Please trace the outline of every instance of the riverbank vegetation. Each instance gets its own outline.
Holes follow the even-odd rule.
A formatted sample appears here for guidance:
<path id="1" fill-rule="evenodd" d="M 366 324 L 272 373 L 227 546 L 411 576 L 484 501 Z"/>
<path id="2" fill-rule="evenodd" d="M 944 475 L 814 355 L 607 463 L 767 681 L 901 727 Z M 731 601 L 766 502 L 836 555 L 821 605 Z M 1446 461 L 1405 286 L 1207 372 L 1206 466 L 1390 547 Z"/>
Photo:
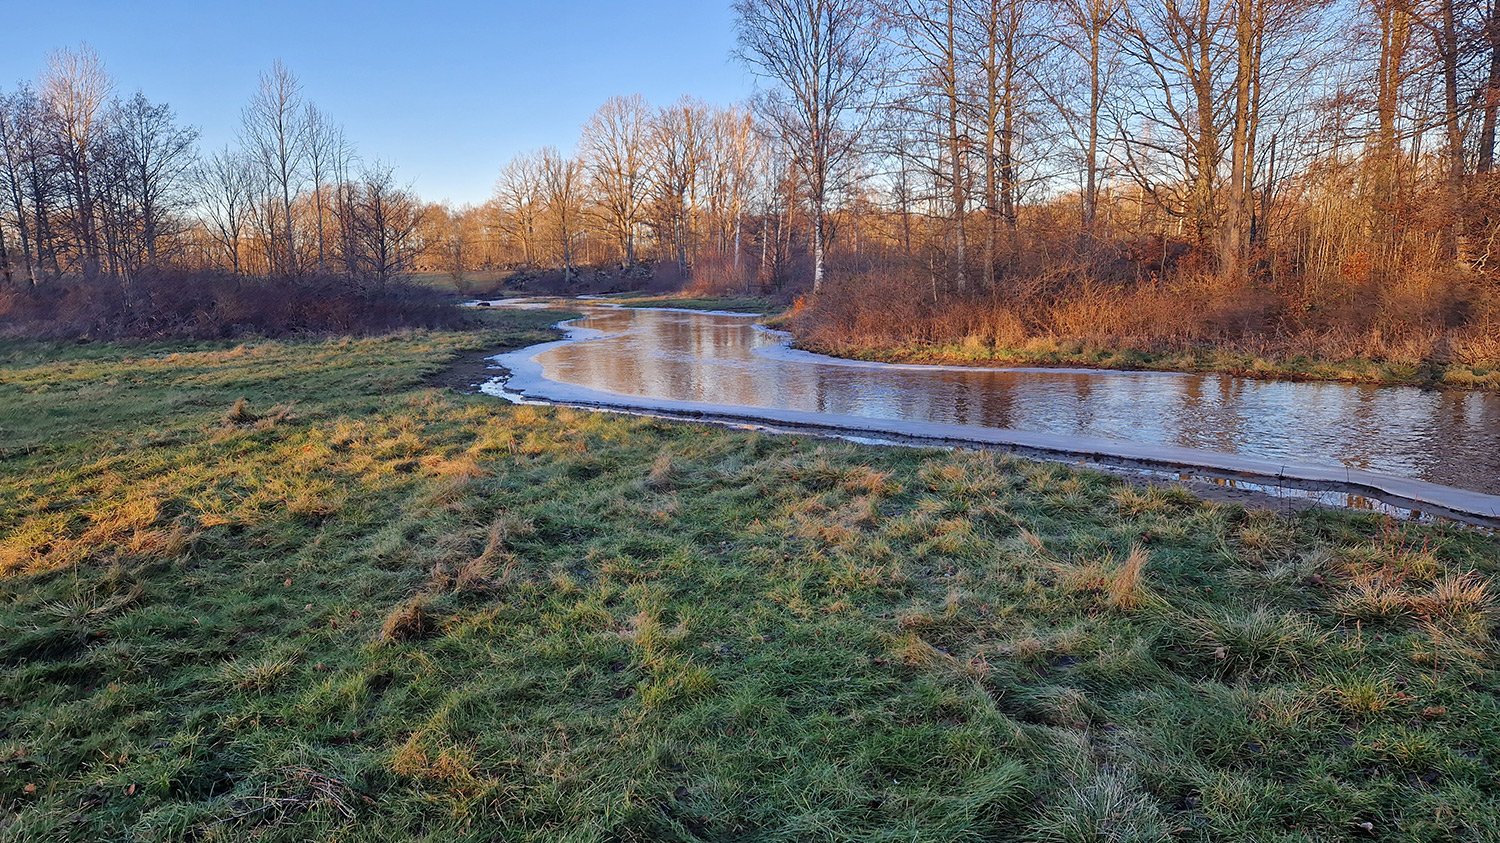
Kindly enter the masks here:
<path id="1" fill-rule="evenodd" d="M 832 281 L 831 287 L 860 287 L 859 296 L 820 295 L 781 315 L 776 324 L 793 332 L 798 347 L 838 356 L 889 362 L 996 366 L 1027 365 L 1212 372 L 1259 378 L 1500 390 L 1500 335 L 1483 328 L 1460 332 L 1403 332 L 1363 334 L 1345 327 L 1284 333 L 1232 333 L 1211 338 L 1196 325 L 1213 290 L 1194 290 L 1195 283 L 1154 285 L 1129 291 L 1092 291 L 1087 297 L 1063 302 L 994 301 L 934 311 L 872 282 Z"/>
<path id="2" fill-rule="evenodd" d="M 408 328 L 458 328 L 472 322 L 474 317 L 455 306 L 452 297 L 425 285 L 336 275 L 256 278 L 209 271 L 148 270 L 123 284 L 111 279 L 70 278 L 33 286 L 0 287 L 0 337 L 65 340 L 133 339 L 144 340 L 370 334 Z"/>
<path id="3" fill-rule="evenodd" d="M 1445 2 L 1417 8 L 1368 1 L 1278 8 L 1257 0 L 1185 7 L 1175 3 L 967 4 L 854 0 L 749 0 L 736 4 L 741 58 L 766 84 L 749 111 L 686 100 L 653 107 L 637 97 L 612 98 L 585 124 L 576 158 L 551 149 L 520 156 L 507 167 L 489 211 L 503 236 L 491 248 L 519 263 L 558 267 L 651 259 L 698 292 L 758 290 L 809 298 L 799 331 L 810 346 L 880 359 L 1177 365 L 1268 375 L 1488 387 L 1500 380 L 1500 293 L 1491 253 L 1496 230 L 1495 131 L 1500 75 L 1494 8 Z M 814 19 L 826 38 L 797 23 Z"/>
<path id="4" fill-rule="evenodd" d="M 455 354 L 540 341 L 555 313 L 507 310 L 476 332 L 411 331 L 372 337 L 132 345 L 13 342 L 0 346 L 0 840 L 733 840 L 1482 840 L 1500 820 L 1493 590 L 1500 545 L 1480 532 L 1323 511 L 1278 513 L 1203 502 L 1183 492 L 991 453 L 876 448 L 581 411 L 515 405 L 425 386 Z"/>

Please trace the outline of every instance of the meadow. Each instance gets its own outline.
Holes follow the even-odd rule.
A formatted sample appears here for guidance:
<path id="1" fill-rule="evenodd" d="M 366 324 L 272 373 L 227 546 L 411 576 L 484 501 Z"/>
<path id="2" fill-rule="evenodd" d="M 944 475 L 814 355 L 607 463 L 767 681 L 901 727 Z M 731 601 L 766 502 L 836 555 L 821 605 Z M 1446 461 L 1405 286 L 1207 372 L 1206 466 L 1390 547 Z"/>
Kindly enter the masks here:
<path id="1" fill-rule="evenodd" d="M 451 359 L 547 339 L 554 312 L 489 312 L 484 328 L 360 337 L 138 344 L 5 342 L 0 357 L 0 840 L 1033 841 L 1310 840 L 1494 841 L 1500 824 L 1500 715 L 1494 657 L 1496 537 L 1471 530 L 1322 510 L 1284 513 L 1202 501 L 1185 492 L 990 452 L 882 448 L 568 409 L 512 405 L 435 386 Z"/>

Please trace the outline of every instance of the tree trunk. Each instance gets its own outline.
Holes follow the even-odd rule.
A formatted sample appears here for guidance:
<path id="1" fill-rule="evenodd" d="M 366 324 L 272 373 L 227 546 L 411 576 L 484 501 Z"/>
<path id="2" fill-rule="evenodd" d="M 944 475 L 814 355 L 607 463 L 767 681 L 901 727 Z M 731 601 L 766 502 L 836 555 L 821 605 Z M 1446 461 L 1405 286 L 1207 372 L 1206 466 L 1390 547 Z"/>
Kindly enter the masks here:
<path id="1" fill-rule="evenodd" d="M 1459 50 L 1455 16 L 1454 0 L 1442 0 L 1441 9 L 1440 57 L 1444 92 L 1444 118 L 1446 141 L 1448 206 L 1447 213 L 1450 222 L 1443 227 L 1441 246 L 1444 260 L 1458 260 L 1463 227 L 1462 208 L 1463 204 L 1464 153 L 1459 103 L 1458 76 Z"/>
<path id="2" fill-rule="evenodd" d="M 963 163 L 965 153 L 959 129 L 959 104 L 955 34 L 955 0 L 948 0 L 946 8 L 946 41 L 944 53 L 944 93 L 947 101 L 948 133 L 951 172 L 950 181 L 953 216 L 952 221 L 955 243 L 953 280 L 955 292 L 962 294 L 966 286 L 966 192 L 964 188 Z"/>
<path id="3" fill-rule="evenodd" d="M 1229 183 L 1225 192 L 1226 214 L 1220 231 L 1219 268 L 1224 277 L 1236 281 L 1243 280 L 1252 195 L 1248 182 L 1253 172 L 1251 141 L 1253 134 L 1253 111 L 1251 94 L 1256 70 L 1255 53 L 1255 30 L 1252 4 L 1256 0 L 1238 0 L 1236 30 L 1237 51 L 1234 107 L 1231 140 Z"/>
<path id="4" fill-rule="evenodd" d="M 815 195 L 813 201 L 811 233 L 811 247 L 813 262 L 813 294 L 819 293 L 824 277 L 825 221 L 825 201 L 822 189 L 815 189 Z"/>
<path id="5" fill-rule="evenodd" d="M 7 287 L 13 283 L 13 274 L 10 259 L 4 234 L 3 227 L 0 227 L 0 269 L 3 269 L 3 275 Z"/>
<path id="6" fill-rule="evenodd" d="M 1093 12 L 1089 25 L 1089 38 L 1090 56 L 1089 60 L 1090 78 L 1089 108 L 1085 164 L 1085 185 L 1082 227 L 1086 237 L 1092 237 L 1097 213 L 1098 195 L 1097 173 L 1099 126 L 1099 115 L 1102 107 L 1101 96 L 1101 33 L 1102 23 L 1097 12 Z"/>
<path id="7" fill-rule="evenodd" d="M 1477 173 L 1490 173 L 1493 168 L 1496 136 L 1497 112 L 1500 108 L 1500 0 L 1491 0 L 1485 22 L 1485 38 L 1489 48 L 1489 64 L 1483 94 L 1482 124 L 1478 147 Z"/>

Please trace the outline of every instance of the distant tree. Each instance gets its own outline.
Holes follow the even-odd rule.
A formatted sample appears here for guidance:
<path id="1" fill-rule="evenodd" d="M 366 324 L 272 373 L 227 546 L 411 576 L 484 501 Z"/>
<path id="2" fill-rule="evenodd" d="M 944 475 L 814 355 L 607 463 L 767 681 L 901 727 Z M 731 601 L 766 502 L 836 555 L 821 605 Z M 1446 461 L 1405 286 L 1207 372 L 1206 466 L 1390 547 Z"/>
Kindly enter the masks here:
<path id="1" fill-rule="evenodd" d="M 762 116 L 793 156 L 794 163 L 804 178 L 810 206 L 814 290 L 824 279 L 828 200 L 833 180 L 853 154 L 860 137 L 852 121 L 858 118 L 872 91 L 872 74 L 879 65 L 880 44 L 875 13 L 866 0 L 735 0 L 740 56 L 753 70 L 777 85 L 760 100 Z"/>
<path id="2" fill-rule="evenodd" d="M 124 231 L 123 256 L 128 266 L 155 265 L 173 249 L 180 231 L 179 214 L 189 203 L 188 181 L 194 170 L 198 132 L 195 128 L 178 124 L 170 105 L 152 103 L 138 91 L 131 98 L 116 106 L 112 118 L 116 140 L 112 149 L 119 159 L 123 181 L 122 192 L 137 216 L 138 226 Z"/>
<path id="3" fill-rule="evenodd" d="M 319 272 L 328 272 L 327 257 L 328 253 L 326 223 L 329 211 L 327 197 L 328 191 L 337 187 L 329 182 L 335 179 L 338 161 L 347 143 L 342 129 L 334 123 L 312 103 L 306 103 L 302 119 L 307 167 L 311 183 L 316 247 L 316 266 Z"/>
<path id="4" fill-rule="evenodd" d="M 648 132 L 651 116 L 649 108 L 640 94 L 626 97 L 612 97 L 603 104 L 584 127 L 581 139 L 581 146 L 597 208 L 606 229 L 611 231 L 618 243 L 623 267 L 636 263 L 636 231 L 640 225 L 643 205 L 646 197 Z"/>
<path id="5" fill-rule="evenodd" d="M 753 116 L 739 107 L 714 111 L 710 119 L 708 149 L 705 162 L 705 190 L 709 207 L 709 216 L 718 252 L 732 254 L 732 269 L 737 279 L 740 274 L 744 218 L 758 186 L 758 165 L 763 153 L 755 128 Z"/>
<path id="6" fill-rule="evenodd" d="M 689 271 L 700 171 L 708 152 L 710 108 L 700 101 L 685 96 L 675 104 L 659 109 L 651 121 L 650 165 L 649 176 L 658 241 L 670 243 L 679 274 L 685 276 Z"/>
<path id="7" fill-rule="evenodd" d="M 198 206 L 201 210 L 204 226 L 222 256 L 224 265 L 237 275 L 245 271 L 242 263 L 243 241 L 250 221 L 251 205 L 254 200 L 254 181 L 250 163 L 242 152 L 227 147 L 209 156 L 200 163 L 196 180 Z"/>
<path id="8" fill-rule="evenodd" d="M 423 207 L 410 192 L 396 186 L 393 168 L 378 163 L 363 171 L 350 188 L 351 199 L 345 211 L 350 215 L 348 223 L 353 235 L 352 245 L 355 250 L 351 261 L 358 275 L 382 281 L 411 270 L 421 251 L 421 243 L 417 235 L 422 221 Z"/>
<path id="9" fill-rule="evenodd" d="M 4 193 L 3 199 L 19 237 L 24 273 L 32 287 L 38 283 L 37 260 L 33 257 L 34 229 L 29 207 L 33 193 L 29 186 L 31 151 L 36 131 L 34 124 L 39 112 L 35 104 L 35 95 L 29 88 L 23 87 L 16 92 L 0 96 L 0 186 Z"/>
<path id="10" fill-rule="evenodd" d="M 41 85 L 41 97 L 45 105 L 56 157 L 64 176 L 63 184 L 71 212 L 69 216 L 76 248 L 83 257 L 83 273 L 86 278 L 97 277 L 101 266 L 101 246 L 95 205 L 94 168 L 98 151 L 94 146 L 103 138 L 105 110 L 113 84 L 96 52 L 86 45 L 75 49 L 58 50 L 51 55 Z"/>
<path id="11" fill-rule="evenodd" d="M 512 241 L 522 266 L 532 266 L 536 259 L 537 231 L 544 204 L 541 157 L 539 153 L 528 153 L 513 158 L 502 171 L 495 185 L 496 227 Z"/>
<path id="12" fill-rule="evenodd" d="M 267 256 L 272 274 L 296 275 L 300 270 L 294 224 L 294 203 L 299 196 L 306 178 L 307 129 L 298 79 L 278 59 L 269 71 L 261 75 L 258 89 L 243 113 L 242 137 L 244 145 L 259 168 L 265 194 L 260 203 L 261 221 L 268 244 Z"/>
<path id="13" fill-rule="evenodd" d="M 22 191 L 31 221 L 37 256 L 37 271 L 57 278 L 62 272 L 59 254 L 65 248 L 61 234 L 68 223 L 60 219 L 63 214 L 63 175 L 51 133 L 54 127 L 46 104 L 32 88 L 23 85 L 10 99 L 10 112 L 13 119 L 15 150 L 20 181 L 25 185 Z"/>
<path id="14" fill-rule="evenodd" d="M 583 164 L 577 159 L 563 156 L 555 148 L 547 147 L 542 150 L 539 161 L 540 181 L 544 206 L 556 233 L 565 283 L 571 280 L 574 270 L 574 250 L 573 241 L 580 229 L 584 192 Z"/>

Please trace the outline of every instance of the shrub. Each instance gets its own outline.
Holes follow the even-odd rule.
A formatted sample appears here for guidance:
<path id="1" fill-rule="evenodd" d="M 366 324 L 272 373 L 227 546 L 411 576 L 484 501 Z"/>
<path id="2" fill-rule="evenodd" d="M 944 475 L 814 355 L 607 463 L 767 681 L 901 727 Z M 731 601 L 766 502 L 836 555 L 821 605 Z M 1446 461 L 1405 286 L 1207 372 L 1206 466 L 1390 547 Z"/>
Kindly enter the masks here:
<path id="1" fill-rule="evenodd" d="M 372 282 L 336 276 L 312 276 L 297 278 L 250 278 L 214 272 L 152 271 L 129 281 L 67 279 L 31 287 L 15 286 L 0 288 L 0 335 L 44 339 L 219 339 L 246 335 L 274 337 L 295 334 L 367 334 L 407 328 L 456 328 L 468 323 L 469 317 L 442 293 L 428 287 L 404 282 Z"/>

